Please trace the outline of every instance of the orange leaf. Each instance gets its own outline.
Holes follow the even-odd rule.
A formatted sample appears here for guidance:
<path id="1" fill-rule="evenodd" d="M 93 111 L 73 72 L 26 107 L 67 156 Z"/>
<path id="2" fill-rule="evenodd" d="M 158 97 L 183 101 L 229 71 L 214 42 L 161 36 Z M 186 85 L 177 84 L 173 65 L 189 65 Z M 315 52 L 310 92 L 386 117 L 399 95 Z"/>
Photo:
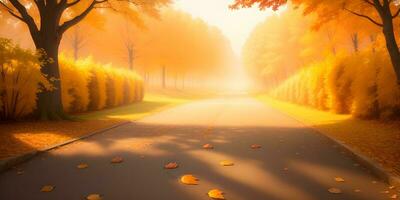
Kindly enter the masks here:
<path id="1" fill-rule="evenodd" d="M 182 176 L 180 180 L 181 180 L 182 183 L 189 185 L 198 185 L 198 178 L 194 177 L 196 176 L 190 175 L 185 175 L 183 176 Z"/>
<path id="2" fill-rule="evenodd" d="M 46 185 L 41 188 L 41 192 L 50 192 L 54 190 L 54 186 L 50 185 Z"/>
<path id="3" fill-rule="evenodd" d="M 88 168 L 88 164 L 84 163 L 82 163 L 76 166 L 78 167 L 76 168 L 80 169 L 84 169 Z"/>
<path id="4" fill-rule="evenodd" d="M 337 188 L 331 188 L 327 190 L 330 191 L 328 192 L 335 194 L 339 194 L 343 192 L 339 189 Z"/>
<path id="5" fill-rule="evenodd" d="M 86 199 L 87 200 L 102 200 L 102 199 L 101 195 L 97 194 L 91 194 L 87 196 Z"/>
<path id="6" fill-rule="evenodd" d="M 123 158 L 119 156 L 115 157 L 111 160 L 111 163 L 115 164 L 122 163 L 123 162 Z"/>
<path id="7" fill-rule="evenodd" d="M 207 144 L 203 145 L 203 148 L 206 149 L 213 149 L 214 148 L 213 145 L 209 144 Z"/>
<path id="8" fill-rule="evenodd" d="M 337 182 L 344 182 L 346 181 L 342 178 L 340 177 L 336 177 L 333 179 Z"/>
<path id="9" fill-rule="evenodd" d="M 167 164 L 163 167 L 166 169 L 174 169 L 178 168 L 179 165 L 175 162 L 171 162 Z"/>
<path id="10" fill-rule="evenodd" d="M 220 164 L 220 165 L 225 166 L 232 166 L 235 164 L 233 162 L 228 160 L 223 160 L 225 161 L 221 161 Z"/>
<path id="11" fill-rule="evenodd" d="M 210 190 L 208 193 L 208 195 L 210 198 L 217 199 L 225 199 L 223 195 L 224 193 L 221 191 L 217 189 L 212 189 L 214 190 Z"/>
<path id="12" fill-rule="evenodd" d="M 260 149 L 262 146 L 258 144 L 254 144 L 250 146 L 252 147 L 250 148 L 255 149 Z"/>

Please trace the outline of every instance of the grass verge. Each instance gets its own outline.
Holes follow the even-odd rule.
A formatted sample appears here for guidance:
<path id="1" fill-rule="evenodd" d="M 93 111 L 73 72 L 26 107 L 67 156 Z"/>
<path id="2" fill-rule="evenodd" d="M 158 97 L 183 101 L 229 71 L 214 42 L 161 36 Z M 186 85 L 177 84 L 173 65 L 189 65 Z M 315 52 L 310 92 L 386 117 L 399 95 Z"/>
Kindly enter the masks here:
<path id="1" fill-rule="evenodd" d="M 318 130 L 322 133 L 330 136 L 346 144 L 381 164 L 385 169 L 393 173 L 400 174 L 400 121 L 386 122 L 371 120 L 364 120 L 352 118 L 350 115 L 342 115 L 326 112 L 303 106 L 293 104 L 276 100 L 264 95 L 257 97 L 258 99 L 272 107 L 281 111 L 301 122 Z"/>
<path id="2" fill-rule="evenodd" d="M 160 94 L 147 94 L 142 102 L 110 109 L 75 115 L 76 121 L 45 121 L 41 122 L 37 121 L 31 121 L 4 123 L 0 124 L 0 159 L 16 156 L 70 140 L 97 130 L 103 129 L 129 120 L 136 120 L 146 116 L 160 111 L 164 109 L 184 103 L 192 100 L 188 96 L 177 93 L 170 94 L 166 93 Z"/>

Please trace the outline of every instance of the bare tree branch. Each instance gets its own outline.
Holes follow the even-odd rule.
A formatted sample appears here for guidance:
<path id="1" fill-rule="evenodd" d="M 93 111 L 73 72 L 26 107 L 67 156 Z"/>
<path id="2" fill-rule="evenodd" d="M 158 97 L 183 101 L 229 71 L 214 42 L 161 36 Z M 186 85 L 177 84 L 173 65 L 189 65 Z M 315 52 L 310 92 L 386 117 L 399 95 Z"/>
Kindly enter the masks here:
<path id="1" fill-rule="evenodd" d="M 382 27 L 383 25 L 383 24 L 378 22 L 370 17 L 366 15 L 358 13 L 354 11 L 350 10 L 345 7 L 343 9 L 359 17 L 365 18 L 366 19 L 378 26 Z"/>
<path id="2" fill-rule="evenodd" d="M 61 34 L 62 34 L 71 27 L 75 25 L 85 18 L 90 12 L 91 11 L 95 8 L 95 5 L 107 2 L 109 0 L 93 0 L 91 4 L 80 14 L 76 16 L 70 20 L 67 21 L 62 24 L 59 28 L 60 35 Z M 80 0 L 76 0 L 78 1 Z M 73 1 L 72 3 L 74 3 Z"/>

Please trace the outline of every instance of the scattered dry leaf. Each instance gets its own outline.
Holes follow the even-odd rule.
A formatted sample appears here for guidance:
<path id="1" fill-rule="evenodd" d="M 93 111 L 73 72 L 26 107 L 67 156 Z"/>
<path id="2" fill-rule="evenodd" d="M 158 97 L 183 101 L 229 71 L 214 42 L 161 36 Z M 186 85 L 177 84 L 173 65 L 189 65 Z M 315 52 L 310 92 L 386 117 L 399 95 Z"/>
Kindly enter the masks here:
<path id="1" fill-rule="evenodd" d="M 17 171 L 17 175 L 21 175 L 24 174 L 24 171 L 20 170 L 21 171 Z"/>
<path id="2" fill-rule="evenodd" d="M 50 185 L 46 185 L 41 188 L 41 192 L 49 192 L 53 191 L 54 187 L 55 186 Z"/>
<path id="3" fill-rule="evenodd" d="M 285 166 L 284 171 L 288 171 L 290 169 L 286 167 Z"/>
<path id="4" fill-rule="evenodd" d="M 123 162 L 123 158 L 119 156 L 115 157 L 111 160 L 111 163 L 115 164 L 122 163 Z"/>
<path id="5" fill-rule="evenodd" d="M 356 189 L 355 188 L 354 192 L 358 193 L 362 191 L 360 189 Z"/>
<path id="6" fill-rule="evenodd" d="M 376 181 L 372 181 L 373 184 L 376 184 L 378 182 Z"/>
<path id="7" fill-rule="evenodd" d="M 208 194 L 209 197 L 215 199 L 225 199 L 223 195 L 224 193 L 221 191 L 217 189 L 213 189 L 209 191 Z"/>
<path id="8" fill-rule="evenodd" d="M 339 189 L 337 188 L 331 188 L 327 190 L 329 191 L 329 192 L 333 194 L 339 194 L 343 192 Z"/>
<path id="9" fill-rule="evenodd" d="M 190 175 L 185 175 L 183 176 L 182 176 L 180 180 L 181 180 L 182 183 L 189 185 L 198 185 L 198 178 L 194 177 L 196 176 Z"/>
<path id="10" fill-rule="evenodd" d="M 397 199 L 398 197 L 399 196 L 395 194 L 389 197 L 392 199 Z"/>
<path id="11" fill-rule="evenodd" d="M 389 194 L 389 191 L 385 190 L 387 191 L 381 191 L 381 193 L 385 194 Z"/>
<path id="12" fill-rule="evenodd" d="M 102 200 L 102 199 L 101 195 L 97 194 L 91 194 L 87 196 L 86 199 L 89 200 Z"/>
<path id="13" fill-rule="evenodd" d="M 174 169 L 178 168 L 178 164 L 175 162 L 171 162 L 167 164 L 164 166 L 164 169 Z"/>
<path id="14" fill-rule="evenodd" d="M 250 148 L 255 149 L 260 149 L 262 146 L 258 144 L 254 144 L 250 146 L 252 147 Z"/>
<path id="15" fill-rule="evenodd" d="M 213 145 L 209 144 L 204 144 L 203 147 L 205 149 L 212 149 L 215 147 Z"/>
<path id="16" fill-rule="evenodd" d="M 84 169 L 88 168 L 88 164 L 84 163 L 82 163 L 76 166 L 78 167 L 76 168 L 80 169 Z"/>
<path id="17" fill-rule="evenodd" d="M 340 177 L 336 177 L 333 179 L 337 182 L 344 182 L 346 181 L 342 178 Z"/>
<path id="18" fill-rule="evenodd" d="M 389 189 L 391 190 L 395 189 L 395 186 L 390 186 Z"/>
<path id="19" fill-rule="evenodd" d="M 235 164 L 233 162 L 228 160 L 223 160 L 225 161 L 221 161 L 220 164 L 220 165 L 225 166 L 232 166 Z"/>

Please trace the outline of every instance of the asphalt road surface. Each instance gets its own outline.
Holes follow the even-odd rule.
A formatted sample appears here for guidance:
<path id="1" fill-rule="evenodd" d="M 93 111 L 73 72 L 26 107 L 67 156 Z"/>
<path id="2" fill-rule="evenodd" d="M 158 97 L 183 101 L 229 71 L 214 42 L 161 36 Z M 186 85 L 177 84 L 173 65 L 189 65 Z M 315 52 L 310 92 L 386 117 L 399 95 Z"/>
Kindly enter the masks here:
<path id="1" fill-rule="evenodd" d="M 80 200 L 93 193 L 101 195 L 105 200 L 208 200 L 207 192 L 212 189 L 219 189 L 225 193 L 225 198 L 229 200 L 292 200 L 314 199 L 319 200 L 342 199 L 354 200 L 369 199 L 373 200 L 388 199 L 388 194 L 384 193 L 389 186 L 380 181 L 338 148 L 326 138 L 289 117 L 249 97 L 229 96 L 214 99 L 202 100 L 176 107 L 100 134 L 85 140 L 74 143 L 41 155 L 19 166 L 0 175 L 0 200 Z M 184 185 L 178 180 L 184 174 L 191 174 L 199 178 L 199 185 Z M 179 168 L 171 170 L 162 169 L 167 162 L 178 162 Z M 45 193 L 40 191 L 43 185 L 51 185 L 55 187 L 53 191 Z M 232 160 L 235 166 L 225 167 L 218 164 L 223 160 Z M 125 160 L 119 164 L 111 164 L 110 160 L 116 156 L 120 156 Z M 341 194 L 332 194 L 327 190 L 334 187 L 341 190 Z M 206 143 L 214 144 L 214 149 L 208 150 L 201 148 Z M 76 166 L 81 163 L 88 163 L 88 168 L 78 170 Z M 249 147 L 255 143 L 263 147 L 255 150 Z M 344 182 L 334 181 L 335 177 L 343 178 Z"/>

